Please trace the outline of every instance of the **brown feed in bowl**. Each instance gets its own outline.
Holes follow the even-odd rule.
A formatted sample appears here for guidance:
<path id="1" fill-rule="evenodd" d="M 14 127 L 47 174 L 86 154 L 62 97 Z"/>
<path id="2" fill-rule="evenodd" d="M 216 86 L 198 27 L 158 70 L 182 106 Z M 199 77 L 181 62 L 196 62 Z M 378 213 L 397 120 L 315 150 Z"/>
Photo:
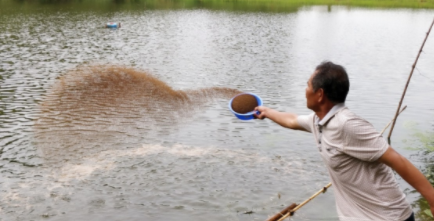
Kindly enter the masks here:
<path id="1" fill-rule="evenodd" d="M 234 111 L 238 113 L 243 114 L 253 111 L 258 105 L 258 103 L 256 99 L 253 95 L 247 94 L 243 94 L 236 96 L 232 101 L 232 102 L 231 106 Z"/>

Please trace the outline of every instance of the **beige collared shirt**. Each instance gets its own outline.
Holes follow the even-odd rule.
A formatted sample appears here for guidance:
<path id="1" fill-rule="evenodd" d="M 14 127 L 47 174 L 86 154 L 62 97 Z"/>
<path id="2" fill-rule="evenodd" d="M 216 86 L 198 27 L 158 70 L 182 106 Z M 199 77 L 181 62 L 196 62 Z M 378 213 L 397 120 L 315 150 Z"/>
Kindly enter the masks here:
<path id="1" fill-rule="evenodd" d="M 377 161 L 385 152 L 389 146 L 380 134 L 370 123 L 356 115 L 342 103 L 336 105 L 329 111 L 325 117 L 321 120 L 314 114 L 299 116 L 297 120 L 299 124 L 314 135 L 316 145 L 327 168 L 334 188 L 337 210 L 340 220 L 385 220 L 392 221 L 405 220 L 410 216 L 412 212 L 411 208 L 397 182 L 391 169 L 386 165 Z"/>

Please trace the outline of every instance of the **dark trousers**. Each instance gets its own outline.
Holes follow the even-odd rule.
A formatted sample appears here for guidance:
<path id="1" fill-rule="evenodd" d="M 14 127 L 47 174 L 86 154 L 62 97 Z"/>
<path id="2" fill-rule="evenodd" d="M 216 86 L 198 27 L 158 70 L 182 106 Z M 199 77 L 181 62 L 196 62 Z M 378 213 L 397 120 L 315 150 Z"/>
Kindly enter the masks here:
<path id="1" fill-rule="evenodd" d="M 406 221 L 415 221 L 414 214 L 413 212 L 410 217 L 405 220 Z"/>

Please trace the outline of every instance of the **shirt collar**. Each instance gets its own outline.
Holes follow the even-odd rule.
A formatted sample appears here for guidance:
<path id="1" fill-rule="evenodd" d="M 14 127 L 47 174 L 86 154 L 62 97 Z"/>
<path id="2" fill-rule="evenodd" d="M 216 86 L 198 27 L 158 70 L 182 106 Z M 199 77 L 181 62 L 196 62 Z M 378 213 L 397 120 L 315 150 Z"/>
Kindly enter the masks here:
<path id="1" fill-rule="evenodd" d="M 339 103 L 333 106 L 322 120 L 318 120 L 320 119 L 315 115 L 316 116 L 315 120 L 315 124 L 321 126 L 322 126 L 328 122 L 337 112 L 344 108 L 345 108 L 345 103 Z"/>

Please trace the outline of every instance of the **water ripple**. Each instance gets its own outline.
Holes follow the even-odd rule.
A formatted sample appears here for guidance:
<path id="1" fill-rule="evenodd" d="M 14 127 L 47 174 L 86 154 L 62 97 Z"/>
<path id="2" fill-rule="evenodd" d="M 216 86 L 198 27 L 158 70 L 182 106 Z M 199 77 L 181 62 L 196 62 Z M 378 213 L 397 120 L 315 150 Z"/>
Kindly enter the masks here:
<path id="1" fill-rule="evenodd" d="M 127 220 L 262 220 L 291 202 L 301 202 L 330 180 L 308 134 L 287 131 L 268 121 L 239 121 L 227 109 L 228 98 L 241 91 L 254 92 L 262 97 L 265 105 L 284 111 L 292 111 L 302 114 L 309 113 L 305 106 L 304 90 L 308 77 L 319 62 L 330 59 L 346 66 L 352 82 L 347 104 L 352 110 L 371 121 L 379 131 L 392 117 L 420 42 L 432 17 L 432 11 L 347 9 L 334 6 L 330 12 L 321 7 L 311 7 L 289 14 L 235 13 L 201 10 L 123 11 L 104 14 L 59 12 L 18 14 L 10 13 L 0 15 L 0 172 L 0 218 L 7 220 L 108 220 L 112 219 Z M 433 41 L 429 41 L 418 65 L 419 71 L 413 78 L 405 102 L 409 107 L 398 122 L 413 121 L 432 130 L 432 82 L 423 77 L 433 69 Z M 332 194 L 324 194 L 298 213 L 294 220 L 336 219 Z M 164 89 L 154 92 L 143 76 L 154 76 Z M 401 123 L 395 131 L 396 145 L 408 135 Z M 122 21 L 123 28 L 114 30 L 103 28 L 107 20 Z M 253 214 L 243 214 L 253 209 Z"/>

